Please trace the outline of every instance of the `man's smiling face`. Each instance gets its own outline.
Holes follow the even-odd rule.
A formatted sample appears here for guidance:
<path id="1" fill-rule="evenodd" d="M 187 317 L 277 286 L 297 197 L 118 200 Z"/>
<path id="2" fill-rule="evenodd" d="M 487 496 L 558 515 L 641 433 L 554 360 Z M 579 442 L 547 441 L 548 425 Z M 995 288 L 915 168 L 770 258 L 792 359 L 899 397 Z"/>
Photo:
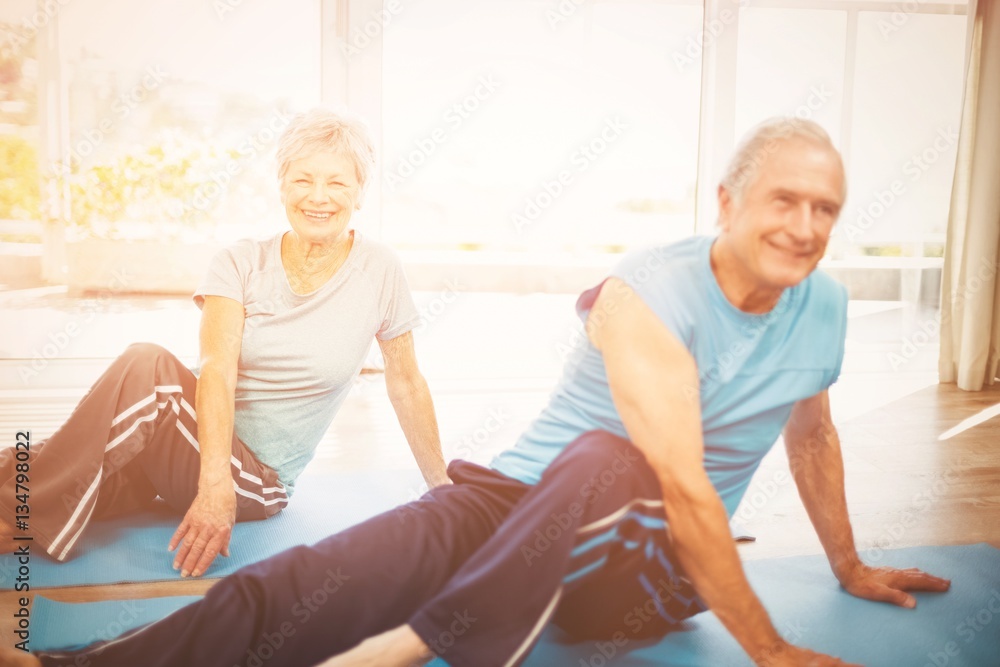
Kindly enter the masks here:
<path id="1" fill-rule="evenodd" d="M 759 164 L 740 195 L 735 198 L 724 186 L 719 189 L 720 227 L 731 238 L 730 246 L 740 262 L 762 287 L 782 289 L 796 285 L 808 276 L 823 256 L 831 233 L 843 205 L 844 175 L 842 164 L 838 154 L 827 146 L 807 139 L 794 137 L 780 141 L 775 149 Z"/>

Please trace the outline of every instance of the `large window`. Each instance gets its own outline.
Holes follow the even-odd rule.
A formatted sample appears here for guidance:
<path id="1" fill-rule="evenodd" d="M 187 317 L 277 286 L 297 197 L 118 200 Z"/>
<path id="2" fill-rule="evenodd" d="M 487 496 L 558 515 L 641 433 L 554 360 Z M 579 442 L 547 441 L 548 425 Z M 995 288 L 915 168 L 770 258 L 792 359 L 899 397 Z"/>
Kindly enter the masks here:
<path id="1" fill-rule="evenodd" d="M 883 266 L 904 266 L 898 258 L 941 258 L 956 152 L 962 94 L 963 59 L 966 41 L 966 3 L 912 3 L 904 8 L 880 2 L 833 1 L 756 3 L 739 11 L 735 91 L 735 134 L 736 138 L 761 119 L 779 113 L 811 118 L 825 126 L 844 154 L 849 176 L 849 198 L 831 242 L 828 259 L 843 260 L 868 256 L 884 257 Z M 911 262 L 909 266 L 931 266 L 935 263 Z"/>
<path id="2" fill-rule="evenodd" d="M 320 103 L 345 104 L 366 116 L 375 130 L 382 170 L 360 223 L 403 251 L 434 252 L 434 263 L 476 265 L 475 254 L 543 255 L 552 266 L 607 266 L 611 252 L 714 230 L 716 182 L 736 141 L 753 124 L 772 114 L 800 114 L 822 123 L 844 151 L 850 178 L 850 198 L 830 247 L 829 260 L 901 266 L 904 260 L 934 260 L 941 254 L 958 130 L 967 19 L 965 1 L 896 4 L 872 0 L 709 0 L 601 0 L 555 3 L 544 0 L 299 0 L 283 3 L 87 0 L 61 4 L 53 17 L 38 13 L 43 4 L 21 0 L 5 3 L 1 17 L 8 33 L 28 37 L 0 50 L 0 146 L 5 154 L 0 221 L 50 219 L 65 237 L 229 239 L 275 228 L 284 223 L 271 171 L 274 140 L 290 113 Z M 65 180 L 40 190 L 36 172 L 61 174 Z M 3 239 L 35 240 L 8 224 Z"/>
<path id="3" fill-rule="evenodd" d="M 59 58 L 68 97 L 69 142 L 64 148 L 63 166 L 72 171 L 70 233 L 118 238 L 203 236 L 233 238 L 279 226 L 282 222 L 270 160 L 278 134 L 288 122 L 288 113 L 319 103 L 320 65 L 319 0 L 272 3 L 235 3 L 192 0 L 135 3 L 124 0 L 80 0 L 66 4 L 59 14 Z"/>
<path id="4" fill-rule="evenodd" d="M 870 255 L 880 247 L 882 253 L 941 256 L 948 213 L 961 114 L 966 26 L 965 15 L 927 14 L 912 15 L 897 27 L 891 12 L 859 12 L 857 20 L 857 67 L 854 78 L 851 143 L 851 206 L 846 215 L 843 242 Z"/>
<path id="5" fill-rule="evenodd" d="M 365 93 L 379 113 L 384 157 L 381 228 L 384 237 L 402 248 L 452 250 L 458 263 L 462 251 L 544 251 L 561 260 L 605 266 L 609 261 L 592 255 L 714 230 L 716 184 L 737 140 L 754 124 L 772 115 L 798 115 L 822 123 L 843 151 L 849 175 L 849 199 L 830 245 L 827 261 L 854 274 L 840 276 L 860 298 L 888 300 L 925 297 L 936 292 L 959 124 L 967 16 L 965 2 L 895 4 L 873 0 L 831 0 L 706 3 L 660 1 L 583 3 L 561 13 L 549 2 L 429 0 L 400 9 L 369 56 L 381 59 L 382 85 Z M 610 134 L 609 119 L 621 119 L 620 133 Z"/>
<path id="6" fill-rule="evenodd" d="M 476 3 L 465 0 L 432 0 L 406 7 L 385 31 L 382 50 L 383 230 L 385 237 L 406 248 L 537 250 L 569 253 L 617 250 L 653 239 L 680 238 L 692 231 L 697 160 L 701 62 L 697 48 L 679 67 L 675 52 L 701 33 L 701 3 L 625 2 L 550 3 L 533 0 Z"/>
<path id="7" fill-rule="evenodd" d="M 22 25 L 21 20 L 33 7 L 31 0 L 13 0 L 0 6 L 0 69 L 0 221 L 13 222 L 37 221 L 39 213 L 38 145 L 39 141 L 38 86 L 38 60 L 37 43 L 29 27 Z M 16 231 L 26 229 L 24 225 L 14 224 L 0 237 L 0 241 L 28 240 L 32 238 L 30 232 Z"/>
<path id="8" fill-rule="evenodd" d="M 272 155 L 288 113 L 320 104 L 347 106 L 370 121 L 381 162 L 378 177 L 356 224 L 402 252 L 412 284 L 432 307 L 455 290 L 554 293 L 540 310 L 602 277 L 621 252 L 636 246 L 714 232 L 716 185 L 738 138 L 757 121 L 777 113 L 810 117 L 826 127 L 844 154 L 850 179 L 848 203 L 831 242 L 825 265 L 878 320 L 874 336 L 897 338 L 902 303 L 935 308 L 959 123 L 968 16 L 965 0 L 907 3 L 877 0 L 418 0 L 290 0 L 286 2 L 74 0 L 67 3 L 3 0 L 0 14 L 0 290 L 52 283 L 44 294 L 17 295 L 4 306 L 30 309 L 34 327 L 0 340 L 5 358 L 48 362 L 46 346 L 72 323 L 89 323 L 58 357 L 101 357 L 119 351 L 122 340 L 159 340 L 169 323 L 196 330 L 187 295 L 203 272 L 210 245 L 275 230 L 286 224 L 274 180 Z M 180 294 L 171 310 L 129 318 L 114 293 L 148 287 Z M 96 240 L 130 256 L 110 255 L 102 273 L 73 272 L 100 257 L 82 242 Z M 470 322 L 495 318 L 503 298 L 469 297 Z M 444 358 L 452 355 L 468 332 L 455 318 L 454 338 L 435 334 Z M 124 285 L 115 277 L 144 265 L 153 278 Z M 141 238 L 163 243 L 144 256 Z M 184 334 L 192 354 L 196 336 Z M 76 297 L 79 287 L 99 292 Z"/>

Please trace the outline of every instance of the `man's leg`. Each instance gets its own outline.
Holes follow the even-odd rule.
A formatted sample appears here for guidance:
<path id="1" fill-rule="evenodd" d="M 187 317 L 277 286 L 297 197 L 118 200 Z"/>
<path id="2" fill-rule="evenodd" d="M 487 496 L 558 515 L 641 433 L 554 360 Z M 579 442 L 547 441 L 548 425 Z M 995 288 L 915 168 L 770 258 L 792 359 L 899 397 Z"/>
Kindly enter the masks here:
<path id="1" fill-rule="evenodd" d="M 564 576 L 565 592 L 552 618 L 553 623 L 569 633 L 576 640 L 615 640 L 614 647 L 621 648 L 630 640 L 664 636 L 685 619 L 707 609 L 677 563 L 663 512 L 649 511 L 625 516 L 611 529 L 610 542 L 598 541 L 584 531 L 578 531 L 577 542 L 571 557 L 583 561 L 593 558 L 596 566 L 589 568 L 585 565 Z"/>
<path id="2" fill-rule="evenodd" d="M 456 569 L 494 533 L 497 527 L 530 487 L 487 469 L 459 461 L 448 467 L 455 484 L 434 488 L 420 500 L 375 517 L 312 546 L 299 546 L 232 574 L 213 586 L 204 598 L 162 620 L 107 643 L 72 653 L 39 653 L 45 666 L 88 664 L 94 667 L 141 664 L 147 667 L 186 665 L 253 665 L 262 663 L 272 667 L 310 667 L 346 650 L 370 636 L 399 625 L 446 583 Z"/>
<path id="3" fill-rule="evenodd" d="M 567 447 L 546 471 L 538 485 L 527 494 L 493 536 L 408 623 L 428 647 L 454 667 L 517 665 L 526 657 L 547 623 L 555 617 L 572 628 L 575 620 L 561 601 L 578 596 L 576 591 L 590 585 L 592 594 L 598 591 L 597 573 L 634 562 L 634 555 L 622 560 L 623 553 L 642 548 L 643 562 L 658 560 L 667 541 L 659 483 L 639 451 L 627 441 L 603 432 L 589 432 Z M 643 604 L 641 572 L 632 572 L 632 581 L 620 597 L 611 586 L 608 591 L 610 618 L 620 625 L 623 612 L 613 606 Z M 666 618 L 687 616 L 703 609 L 689 588 L 679 588 L 678 602 L 670 603 Z M 623 539 L 621 535 L 635 535 L 635 525 L 663 533 L 659 544 L 644 539 Z M 577 621 L 582 635 L 594 631 Z M 675 567 L 671 567 L 679 583 L 683 583 Z M 656 571 L 646 568 L 646 579 Z M 606 603 L 603 599 L 593 603 L 595 607 Z"/>

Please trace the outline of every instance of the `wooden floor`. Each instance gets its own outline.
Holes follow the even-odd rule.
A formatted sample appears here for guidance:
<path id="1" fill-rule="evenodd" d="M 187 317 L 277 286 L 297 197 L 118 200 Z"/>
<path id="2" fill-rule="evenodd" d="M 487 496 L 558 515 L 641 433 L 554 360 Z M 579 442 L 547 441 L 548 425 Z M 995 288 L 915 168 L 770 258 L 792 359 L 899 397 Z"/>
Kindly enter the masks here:
<path id="1" fill-rule="evenodd" d="M 940 435 L 1000 403 L 1000 386 L 980 392 L 964 392 L 951 385 L 930 385 L 874 410 L 855 410 L 856 415 L 838 424 L 845 454 L 848 500 L 860 553 L 875 559 L 881 549 L 918 545 L 943 545 L 987 542 L 1000 549 L 1000 417 L 975 425 L 941 442 Z M 500 390 L 447 390 L 434 392 L 447 458 L 460 453 L 478 462 L 486 462 L 497 451 L 509 445 L 546 400 L 547 387 Z M 352 394 L 311 466 L 315 470 L 340 470 L 377 466 L 400 467 L 413 465 L 387 401 L 380 377 L 366 379 Z M 739 547 L 743 558 L 749 559 L 821 552 L 790 478 L 780 445 L 764 460 L 736 517 L 758 540 Z M 186 581 L 37 590 L 55 601 L 83 601 L 202 594 L 213 584 L 213 580 Z M 0 634 L 10 637 L 11 615 L 18 593 L 0 592 Z M 32 414 L 55 423 L 73 404 L 35 405 Z M 492 414 L 500 417 L 502 427 L 473 442 L 469 438 Z"/>

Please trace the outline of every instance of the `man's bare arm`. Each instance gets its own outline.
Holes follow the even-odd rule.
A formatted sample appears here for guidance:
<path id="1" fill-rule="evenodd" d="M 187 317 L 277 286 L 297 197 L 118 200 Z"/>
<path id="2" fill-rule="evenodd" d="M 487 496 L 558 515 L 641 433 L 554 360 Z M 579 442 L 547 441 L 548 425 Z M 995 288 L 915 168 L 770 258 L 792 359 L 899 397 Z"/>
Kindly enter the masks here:
<path id="1" fill-rule="evenodd" d="M 588 317 L 588 337 L 603 355 L 613 400 L 631 441 L 642 452 L 660 481 L 666 513 L 678 559 L 702 598 L 749 655 L 760 663 L 784 644 L 746 578 L 729 529 L 726 511 L 704 468 L 698 370 L 688 350 L 624 282 L 613 277 L 605 283 Z"/>
<path id="2" fill-rule="evenodd" d="M 783 433 L 791 471 L 808 514 L 816 530 L 836 576 L 841 580 L 860 564 L 848 515 L 844 483 L 844 469 L 839 439 L 830 415 L 828 391 L 796 403 Z"/>
<path id="3" fill-rule="evenodd" d="M 916 599 L 905 591 L 916 590 L 942 592 L 949 588 L 950 582 L 915 569 L 876 568 L 865 565 L 857 553 L 846 501 L 843 457 L 838 434 L 832 420 L 828 392 L 824 391 L 796 403 L 783 433 L 792 473 L 804 505 L 830 562 L 832 570 L 843 587 L 854 595 L 867 599 L 887 602 L 909 608 L 916 607 Z"/>

